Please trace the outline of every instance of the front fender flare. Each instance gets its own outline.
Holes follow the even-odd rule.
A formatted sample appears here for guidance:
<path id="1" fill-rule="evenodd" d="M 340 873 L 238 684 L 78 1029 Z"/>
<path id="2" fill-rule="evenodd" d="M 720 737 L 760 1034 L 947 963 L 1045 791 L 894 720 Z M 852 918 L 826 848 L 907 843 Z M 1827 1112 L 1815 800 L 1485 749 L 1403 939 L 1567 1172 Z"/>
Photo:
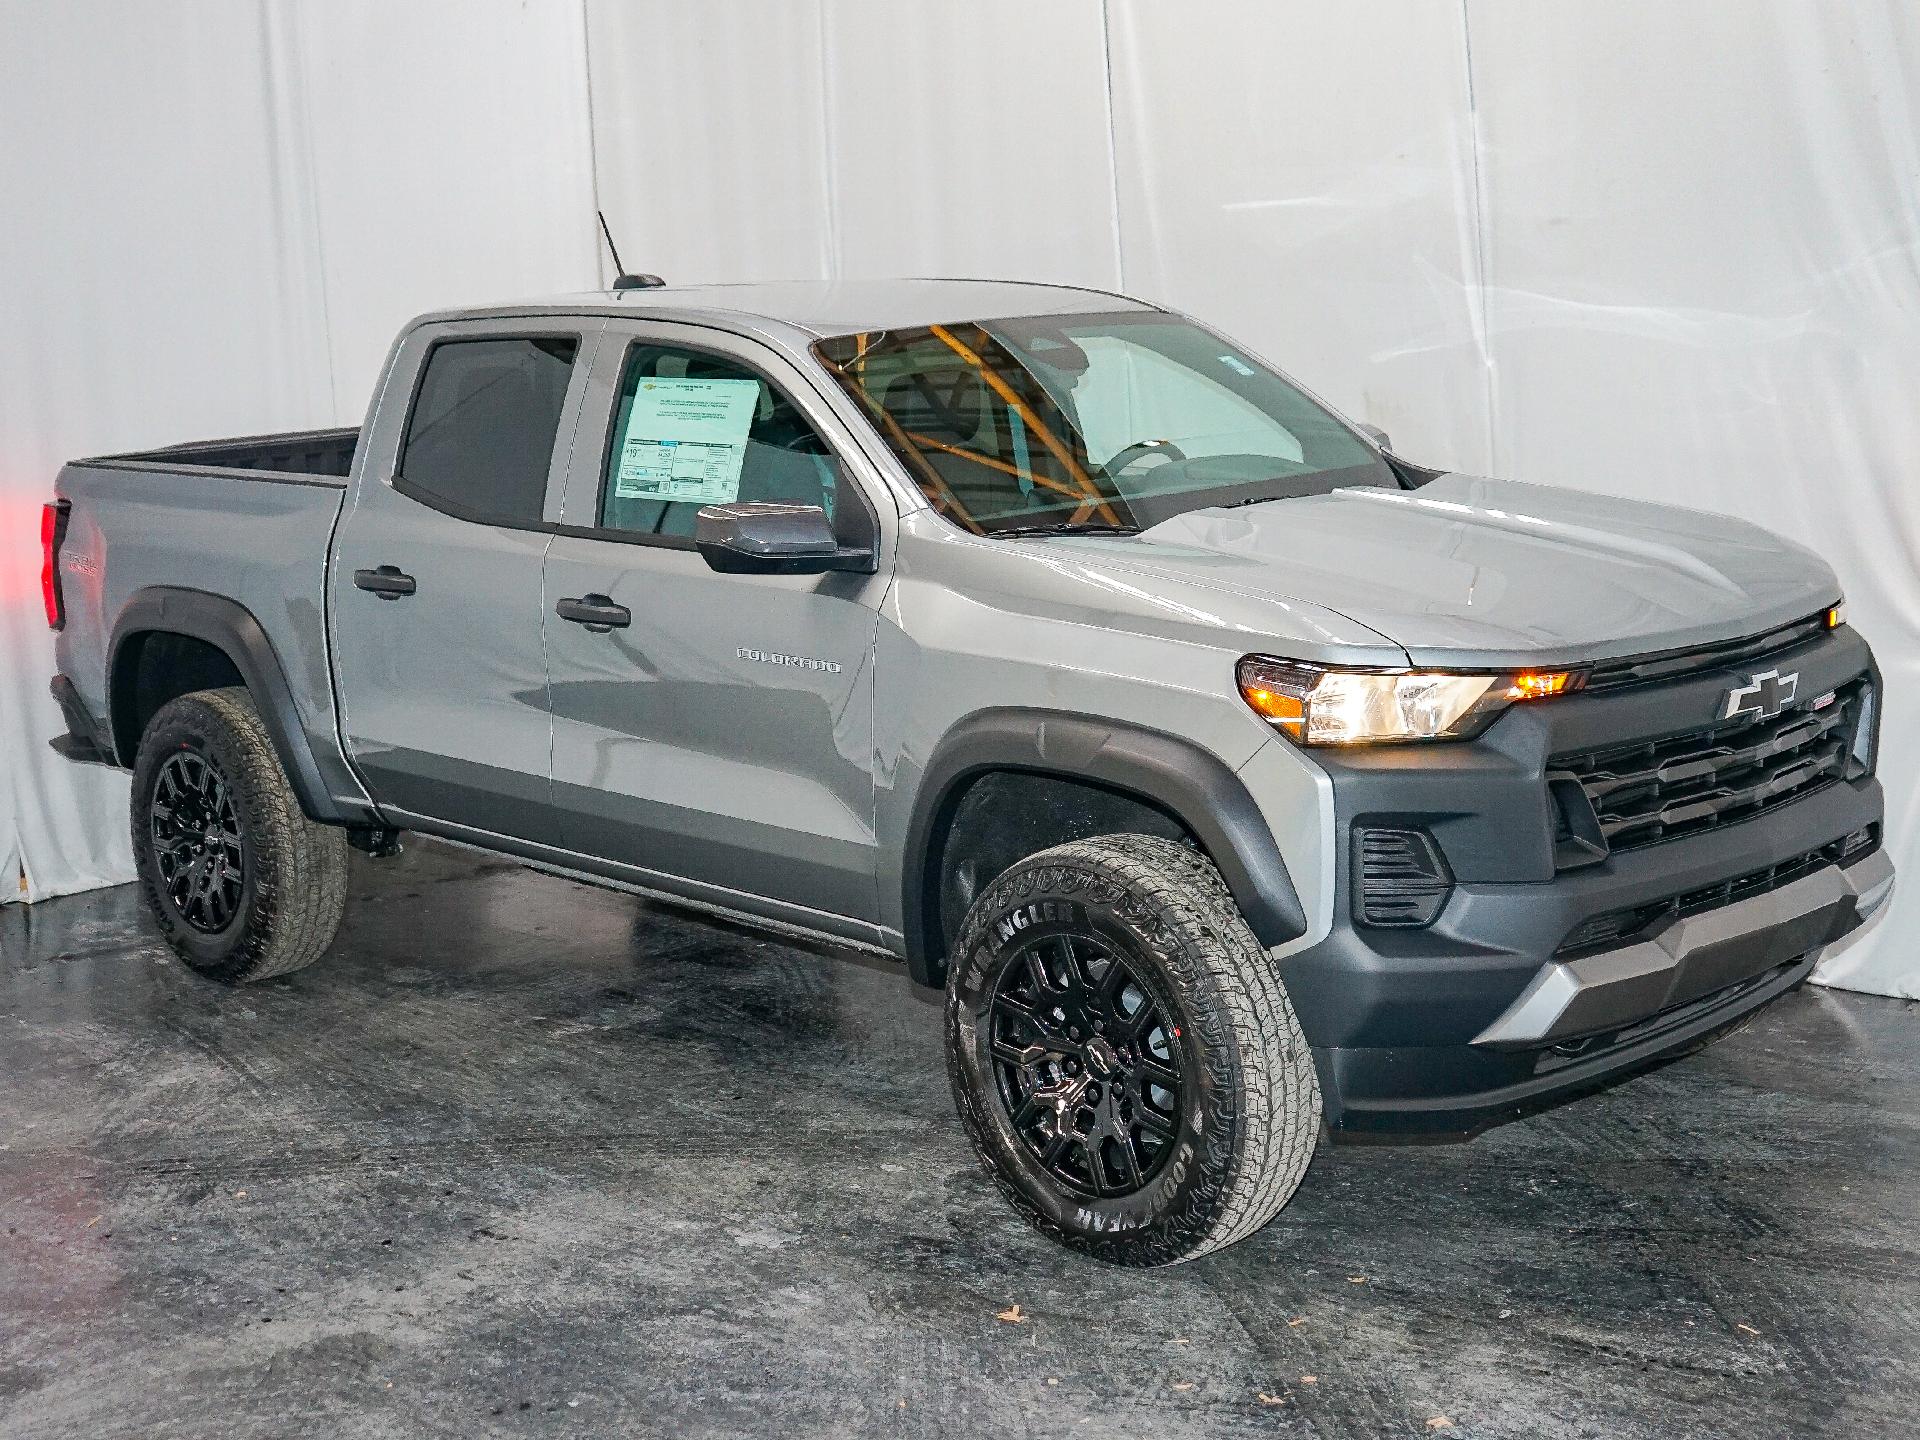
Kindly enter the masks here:
<path id="1" fill-rule="evenodd" d="M 1212 859 L 1255 937 L 1267 948 L 1301 937 L 1307 928 L 1305 912 L 1277 844 L 1246 785 L 1219 759 L 1181 737 L 1120 722 L 1024 708 L 979 711 L 956 724 L 940 741 L 922 774 L 909 821 L 902 874 L 904 927 L 909 973 L 917 983 L 938 986 L 944 982 L 945 940 L 940 927 L 938 878 L 933 871 L 958 802 L 972 780 L 993 770 L 1047 774 L 1101 786 L 1152 805 L 1182 824 Z"/>

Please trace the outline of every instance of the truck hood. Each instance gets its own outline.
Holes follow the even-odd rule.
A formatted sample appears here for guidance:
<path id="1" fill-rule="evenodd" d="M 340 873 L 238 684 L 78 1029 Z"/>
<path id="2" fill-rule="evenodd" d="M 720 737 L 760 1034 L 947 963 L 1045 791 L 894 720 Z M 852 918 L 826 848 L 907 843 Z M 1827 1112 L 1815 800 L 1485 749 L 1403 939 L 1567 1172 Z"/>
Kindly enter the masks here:
<path id="1" fill-rule="evenodd" d="M 1126 540 L 1095 541 L 1104 562 L 1168 580 L 1323 607 L 1387 637 L 1421 665 L 1556 665 L 1684 647 L 1755 634 L 1817 612 L 1840 598 L 1834 572 L 1814 553 L 1745 521 L 1682 508 L 1492 479 L 1446 475 L 1413 492 L 1367 487 L 1232 508 L 1188 511 Z"/>

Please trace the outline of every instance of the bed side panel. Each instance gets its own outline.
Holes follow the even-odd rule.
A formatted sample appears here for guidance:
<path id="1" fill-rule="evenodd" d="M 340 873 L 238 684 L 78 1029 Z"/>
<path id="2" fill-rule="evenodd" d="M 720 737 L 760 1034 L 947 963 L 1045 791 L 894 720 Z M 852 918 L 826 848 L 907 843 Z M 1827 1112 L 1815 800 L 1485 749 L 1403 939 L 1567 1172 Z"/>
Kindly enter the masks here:
<path id="1" fill-rule="evenodd" d="M 344 483 L 83 463 L 65 467 L 56 489 L 72 505 L 60 567 L 68 620 L 58 642 L 58 663 L 93 714 L 106 715 L 108 649 L 117 619 L 133 596 L 154 585 L 196 590 L 234 600 L 250 612 L 267 635 L 285 675 L 302 728 L 316 751 L 339 749 L 324 608 L 326 566 L 333 530 L 344 499 Z"/>

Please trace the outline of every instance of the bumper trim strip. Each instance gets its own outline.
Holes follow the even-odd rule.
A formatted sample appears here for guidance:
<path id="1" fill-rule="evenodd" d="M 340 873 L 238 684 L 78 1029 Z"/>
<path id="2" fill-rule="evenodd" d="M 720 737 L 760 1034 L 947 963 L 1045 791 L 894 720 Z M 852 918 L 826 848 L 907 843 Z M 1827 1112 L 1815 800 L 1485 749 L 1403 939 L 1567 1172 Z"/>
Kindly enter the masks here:
<path id="1" fill-rule="evenodd" d="M 1884 903 L 1893 883 L 1893 863 L 1882 849 L 1846 867 L 1830 865 L 1781 888 L 1694 915 L 1678 918 L 1647 940 L 1580 959 L 1546 964 L 1509 1008 L 1472 1041 L 1475 1045 L 1505 1048 L 1532 1046 L 1620 1028 L 1739 982 L 1824 945 L 1851 931 Z"/>

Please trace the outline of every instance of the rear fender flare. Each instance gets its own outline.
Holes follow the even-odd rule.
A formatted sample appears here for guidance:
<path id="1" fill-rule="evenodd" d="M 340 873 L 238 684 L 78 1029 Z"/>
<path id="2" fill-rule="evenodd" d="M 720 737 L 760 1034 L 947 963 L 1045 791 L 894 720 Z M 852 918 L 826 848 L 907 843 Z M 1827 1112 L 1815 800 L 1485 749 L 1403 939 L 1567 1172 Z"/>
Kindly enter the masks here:
<path id="1" fill-rule="evenodd" d="M 134 725 L 137 698 L 125 670 L 125 648 L 135 636 L 158 632 L 184 635 L 208 643 L 224 653 L 239 672 L 269 732 L 280 761 L 304 813 L 321 824 L 379 823 L 342 756 L 316 750 L 302 724 L 283 666 L 263 627 L 252 613 L 231 598 L 182 588 L 161 586 L 139 590 L 122 609 L 111 631 L 107 677 L 109 721 L 117 758 L 122 766 L 131 768 L 140 739 Z"/>

